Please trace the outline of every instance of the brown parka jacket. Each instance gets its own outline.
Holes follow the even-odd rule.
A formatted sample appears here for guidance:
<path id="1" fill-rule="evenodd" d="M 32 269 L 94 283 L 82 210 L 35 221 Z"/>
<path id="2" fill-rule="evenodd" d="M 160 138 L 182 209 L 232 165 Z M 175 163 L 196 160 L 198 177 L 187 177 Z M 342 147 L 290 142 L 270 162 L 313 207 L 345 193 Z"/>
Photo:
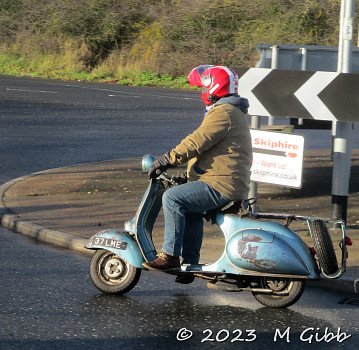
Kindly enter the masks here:
<path id="1" fill-rule="evenodd" d="M 250 175 L 250 169 L 252 165 L 252 155 L 251 136 L 246 116 L 237 105 L 227 103 L 222 104 L 217 104 L 210 110 L 206 113 L 203 121 L 199 128 L 189 135 L 176 147 L 170 152 L 171 162 L 172 166 L 177 166 L 188 162 L 187 170 L 189 181 L 199 180 L 206 183 L 226 197 L 231 200 L 242 200 L 248 198 Z"/>

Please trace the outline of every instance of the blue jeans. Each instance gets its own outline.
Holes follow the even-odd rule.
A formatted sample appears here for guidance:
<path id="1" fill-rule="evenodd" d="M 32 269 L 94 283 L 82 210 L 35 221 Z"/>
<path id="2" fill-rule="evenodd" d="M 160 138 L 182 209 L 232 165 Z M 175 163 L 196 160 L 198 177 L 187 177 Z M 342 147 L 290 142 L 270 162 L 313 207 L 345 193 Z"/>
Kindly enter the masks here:
<path id="1" fill-rule="evenodd" d="M 201 213 L 221 207 L 230 202 L 230 200 L 205 183 L 200 181 L 194 181 L 168 189 L 164 194 L 162 200 L 165 222 L 165 227 L 164 242 L 162 248 L 164 252 L 172 256 L 180 256 L 182 251 L 183 263 L 190 264 L 198 264 L 203 237 L 203 218 Z"/>

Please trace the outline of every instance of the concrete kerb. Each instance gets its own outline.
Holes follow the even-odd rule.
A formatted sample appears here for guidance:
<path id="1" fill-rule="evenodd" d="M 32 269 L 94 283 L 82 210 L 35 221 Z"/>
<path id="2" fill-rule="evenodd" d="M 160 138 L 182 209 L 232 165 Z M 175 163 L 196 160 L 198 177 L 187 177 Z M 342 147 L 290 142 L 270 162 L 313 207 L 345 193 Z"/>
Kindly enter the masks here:
<path id="1" fill-rule="evenodd" d="M 23 181 L 29 178 L 40 174 L 45 173 L 50 170 L 35 173 L 14 179 L 0 186 L 0 196 L 1 200 L 0 205 L 0 216 L 1 226 L 30 237 L 38 241 L 52 244 L 84 253 L 89 254 L 94 253 L 84 247 L 87 240 L 84 238 L 78 237 L 62 232 L 50 229 L 23 219 L 7 208 L 3 200 L 6 190 L 18 182 Z"/>
<path id="2" fill-rule="evenodd" d="M 311 287 L 323 288 L 326 289 L 333 290 L 350 293 L 359 293 L 359 279 L 355 279 L 351 277 L 348 277 L 344 275 L 344 276 L 340 277 L 340 279 L 329 279 L 324 277 L 319 281 L 315 281 L 309 280 L 307 281 L 307 285 Z"/>
<path id="3" fill-rule="evenodd" d="M 5 183 L 0 186 L 0 221 L 2 226 L 17 232 L 28 236 L 38 241 L 48 243 L 67 248 L 91 255 L 92 255 L 94 251 L 83 248 L 88 239 L 79 237 L 59 231 L 50 229 L 23 219 L 14 213 L 8 208 L 6 206 L 4 202 L 4 194 L 9 188 L 19 182 L 38 175 L 58 170 L 66 169 L 85 164 L 85 163 L 80 163 L 73 166 L 68 166 L 50 169 L 33 173 L 16 178 Z M 110 162 L 114 160 L 108 160 L 104 161 L 86 163 L 86 166 L 87 165 Z"/>
<path id="4" fill-rule="evenodd" d="M 9 188 L 18 182 L 23 181 L 31 177 L 56 170 L 55 168 L 43 171 L 34 173 L 10 180 L 0 186 L 0 221 L 2 226 L 13 231 L 30 237 L 38 241 L 51 244 L 70 249 L 91 255 L 94 252 L 83 247 L 88 239 L 79 237 L 59 231 L 53 230 L 48 228 L 23 219 L 7 208 L 4 202 L 4 194 Z M 318 281 L 307 280 L 307 285 L 314 287 L 335 290 L 350 293 L 359 293 L 359 280 L 351 277 L 343 276 L 339 279 L 333 279 L 323 278 Z M 68 167 L 56 168 L 61 169 L 71 168 L 71 166 Z M 87 163 L 91 165 L 95 163 Z"/>

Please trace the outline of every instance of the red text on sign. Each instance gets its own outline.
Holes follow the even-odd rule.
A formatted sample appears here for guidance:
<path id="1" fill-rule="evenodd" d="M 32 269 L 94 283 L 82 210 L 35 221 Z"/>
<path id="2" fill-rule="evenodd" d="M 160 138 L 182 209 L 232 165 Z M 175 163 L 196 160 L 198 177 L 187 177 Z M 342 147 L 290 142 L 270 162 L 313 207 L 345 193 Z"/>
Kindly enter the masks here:
<path id="1" fill-rule="evenodd" d="M 281 149 L 285 149 L 289 150 L 290 149 L 294 150 L 298 150 L 298 145 L 291 144 L 287 142 L 277 141 L 267 140 L 260 138 L 255 138 L 254 141 L 254 145 L 268 147 L 272 149 L 276 149 L 280 148 Z"/>

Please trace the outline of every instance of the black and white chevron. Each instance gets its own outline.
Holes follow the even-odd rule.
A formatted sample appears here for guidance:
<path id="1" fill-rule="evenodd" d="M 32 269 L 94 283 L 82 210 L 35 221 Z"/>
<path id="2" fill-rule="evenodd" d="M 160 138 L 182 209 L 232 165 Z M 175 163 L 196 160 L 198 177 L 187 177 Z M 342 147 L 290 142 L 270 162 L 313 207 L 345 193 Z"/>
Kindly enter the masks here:
<path id="1" fill-rule="evenodd" d="M 317 71 L 302 71 L 256 68 L 245 69 L 241 68 L 233 68 L 239 76 L 239 94 L 244 97 L 248 98 L 250 104 L 249 113 L 250 115 L 281 117 L 299 118 L 334 121 L 359 121 L 359 74 L 353 74 L 333 72 Z"/>

